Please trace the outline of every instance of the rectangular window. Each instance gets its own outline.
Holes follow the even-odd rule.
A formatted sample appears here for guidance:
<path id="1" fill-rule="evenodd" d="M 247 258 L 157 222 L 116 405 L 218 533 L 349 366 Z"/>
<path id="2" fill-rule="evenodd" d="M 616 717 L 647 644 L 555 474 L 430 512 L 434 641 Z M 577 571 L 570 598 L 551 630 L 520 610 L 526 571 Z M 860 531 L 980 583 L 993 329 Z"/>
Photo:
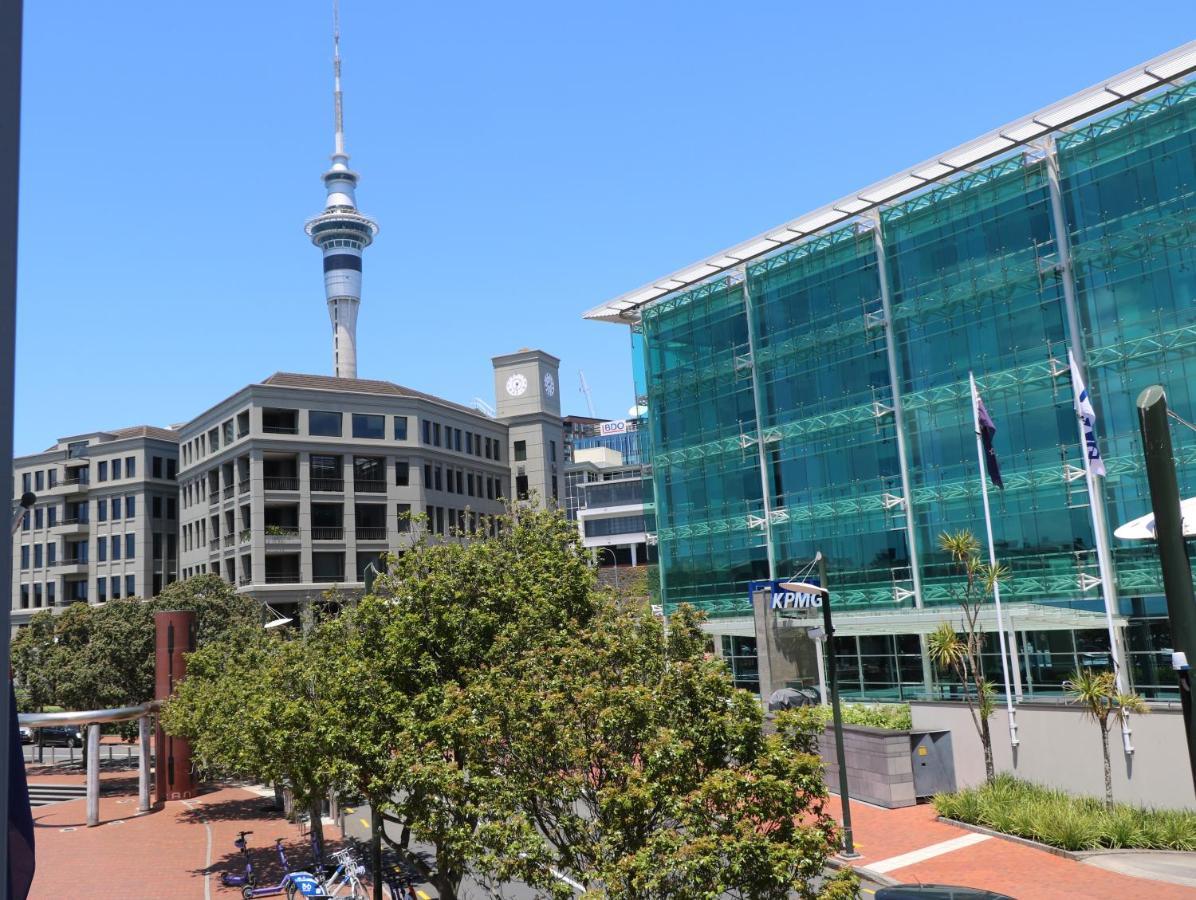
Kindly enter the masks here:
<path id="1" fill-rule="evenodd" d="M 444 534 L 445 523 L 444 520 L 444 508 L 440 507 L 436 507 L 436 534 Z"/>
<path id="2" fill-rule="evenodd" d="M 167 498 L 166 507 L 166 518 L 169 520 L 173 520 L 177 518 L 177 500 L 174 498 Z"/>
<path id="3" fill-rule="evenodd" d="M 49 543 L 46 545 L 47 565 L 53 567 L 57 561 L 57 543 Z"/>
<path id="4" fill-rule="evenodd" d="M 47 584 L 46 588 L 47 594 L 47 606 L 54 606 L 56 602 L 56 583 L 52 581 Z"/>
<path id="5" fill-rule="evenodd" d="M 173 458 L 166 459 L 166 476 L 168 480 L 177 480 L 177 460 Z"/>
<path id="6" fill-rule="evenodd" d="M 516 495 L 518 500 L 527 500 L 529 496 L 529 487 L 527 475 L 518 475 L 516 478 Z"/>
<path id="7" fill-rule="evenodd" d="M 162 557 L 162 535 L 156 532 L 152 534 L 152 558 L 159 561 Z"/>
<path id="8" fill-rule="evenodd" d="M 438 447 L 441 446 L 441 427 L 440 423 L 433 422 L 433 444 Z"/>
<path id="9" fill-rule="evenodd" d="M 39 507 L 34 509 L 34 528 L 39 529 L 43 528 L 43 509 Z"/>
<path id="10" fill-rule="evenodd" d="M 39 492 L 44 489 L 44 473 L 41 469 L 35 472 L 35 490 Z"/>
<path id="11" fill-rule="evenodd" d="M 34 585 L 34 607 L 42 607 L 42 586 L 39 582 Z"/>
<path id="12" fill-rule="evenodd" d="M 113 561 L 121 560 L 121 550 L 120 535 L 113 535 L 111 542 L 111 557 Z"/>
<path id="13" fill-rule="evenodd" d="M 462 449 L 462 433 L 460 428 L 453 428 L 454 436 L 453 441 L 454 445 L 453 449 L 459 453 Z"/>
<path id="14" fill-rule="evenodd" d="M 29 545 L 22 545 L 20 552 L 20 568 L 26 571 L 29 567 L 30 554 Z"/>
<path id="15" fill-rule="evenodd" d="M 107 521 L 107 514 L 108 506 L 107 499 L 101 498 L 96 500 L 97 521 Z"/>
<path id="16" fill-rule="evenodd" d="M 100 461 L 97 465 L 97 480 L 102 482 L 108 480 L 108 465 L 107 461 Z"/>
<path id="17" fill-rule="evenodd" d="M 452 469 L 448 469 L 446 472 L 446 485 L 445 490 L 449 493 L 454 493 L 454 473 Z"/>
<path id="18" fill-rule="evenodd" d="M 422 443 L 426 445 L 431 445 L 431 423 L 427 420 L 421 420 Z"/>
<path id="19" fill-rule="evenodd" d="M 490 459 L 492 454 L 491 447 L 491 438 L 488 436 L 484 438 L 485 444 L 485 458 Z"/>
<path id="20" fill-rule="evenodd" d="M 499 439 L 493 439 L 493 459 L 496 461 L 501 461 L 501 448 Z"/>
<path id="21" fill-rule="evenodd" d="M 407 441 L 408 437 L 408 420 L 406 416 L 394 416 L 394 436 L 395 440 Z"/>
<path id="22" fill-rule="evenodd" d="M 374 439 L 384 439 L 384 415 L 353 414 L 352 420 L 353 438 Z"/>
<path id="23" fill-rule="evenodd" d="M 22 474 L 22 490 L 24 493 L 28 493 L 32 491 L 32 478 L 31 473 L 27 472 Z"/>
<path id="24" fill-rule="evenodd" d="M 439 466 L 434 468 L 434 489 L 438 491 L 443 490 L 442 481 L 442 470 Z"/>
<path id="25" fill-rule="evenodd" d="M 408 533 L 411 529 L 411 504 L 401 503 L 397 505 L 397 531 L 400 533 Z"/>
<path id="26" fill-rule="evenodd" d="M 116 458 L 111 461 L 112 471 L 112 480 L 120 480 L 122 477 L 122 459 Z"/>
<path id="27" fill-rule="evenodd" d="M 491 500 L 495 500 L 495 490 L 494 481 L 491 477 L 487 477 L 486 481 L 487 499 Z"/>
<path id="28" fill-rule="evenodd" d="M 130 560 L 135 558 L 135 541 L 136 535 L 132 533 L 125 534 L 125 558 Z"/>
<path id="29" fill-rule="evenodd" d="M 101 536 L 97 538 L 97 560 L 102 562 L 107 560 L 107 537 Z"/>
<path id="30" fill-rule="evenodd" d="M 24 609 L 29 607 L 29 585 L 23 584 L 20 587 L 20 607 Z"/>
<path id="31" fill-rule="evenodd" d="M 98 577 L 96 583 L 96 588 L 97 598 L 99 602 L 106 602 L 107 598 L 107 577 Z"/>
<path id="32" fill-rule="evenodd" d="M 122 518 L 121 505 L 122 497 L 110 497 L 111 517 L 114 521 Z"/>
<path id="33" fill-rule="evenodd" d="M 135 580 L 135 576 L 130 574 L 125 576 L 125 597 L 132 597 L 136 596 Z"/>
<path id="34" fill-rule="evenodd" d="M 155 456 L 152 459 L 152 478 L 162 478 L 163 472 L 163 461 L 161 457 Z"/>
<path id="35" fill-rule="evenodd" d="M 462 470 L 456 470 L 455 476 L 456 482 L 456 493 L 460 494 L 464 494 L 464 474 Z"/>
<path id="36" fill-rule="evenodd" d="M 526 461 L 527 457 L 526 446 L 526 441 L 514 441 L 514 461 Z"/>
<path id="37" fill-rule="evenodd" d="M 162 518 L 162 498 L 158 496 L 153 496 L 151 502 L 151 513 L 153 518 L 158 519 Z"/>
<path id="38" fill-rule="evenodd" d="M 474 476 L 472 472 L 467 473 L 466 480 L 467 495 L 472 497 L 474 494 Z"/>
<path id="39" fill-rule="evenodd" d="M 343 416 L 341 412 L 311 410 L 308 412 L 309 426 L 309 434 L 315 436 L 329 436 L 338 437 L 342 436 Z"/>
<path id="40" fill-rule="evenodd" d="M 135 518 L 136 498 L 133 494 L 125 498 L 125 512 L 126 518 Z"/>
<path id="41" fill-rule="evenodd" d="M 57 523 L 57 514 L 58 510 L 57 506 L 50 506 L 47 511 L 47 523 L 50 528 L 54 527 Z M 86 509 L 85 505 L 83 509 Z"/>
<path id="42" fill-rule="evenodd" d="M 112 599 L 119 599 L 121 595 L 120 592 L 120 580 L 119 576 L 114 576 L 110 578 L 111 588 L 111 595 Z"/>
<path id="43" fill-rule="evenodd" d="M 430 464 L 424 464 L 424 471 L 423 486 L 425 490 L 430 490 L 432 487 L 432 468 Z"/>
<path id="44" fill-rule="evenodd" d="M 31 515 L 27 510 L 22 517 L 22 531 L 28 531 L 31 525 Z"/>
<path id="45" fill-rule="evenodd" d="M 550 462 L 556 462 L 556 443 L 554 440 L 550 440 Z"/>
<path id="46" fill-rule="evenodd" d="M 58 479 L 58 474 L 56 469 L 50 469 L 48 472 L 48 487 L 52 489 L 57 485 Z"/>
<path id="47" fill-rule="evenodd" d="M 409 463 L 406 461 L 396 461 L 395 465 L 396 479 L 396 485 L 401 486 L 408 486 L 410 477 L 409 470 Z"/>
<path id="48" fill-rule="evenodd" d="M 136 457 L 130 456 L 125 458 L 125 465 L 126 475 L 128 478 L 132 478 L 136 477 Z"/>
<path id="49" fill-rule="evenodd" d="M 39 543 L 34 545 L 33 544 L 34 554 L 34 568 L 43 568 L 43 545 Z"/>
<path id="50" fill-rule="evenodd" d="M 175 560 L 177 556 L 177 538 L 175 534 L 169 533 L 167 537 L 166 547 L 168 560 Z"/>
<path id="51" fill-rule="evenodd" d="M 473 453 L 473 433 L 469 432 L 465 432 L 465 451 L 468 455 Z"/>

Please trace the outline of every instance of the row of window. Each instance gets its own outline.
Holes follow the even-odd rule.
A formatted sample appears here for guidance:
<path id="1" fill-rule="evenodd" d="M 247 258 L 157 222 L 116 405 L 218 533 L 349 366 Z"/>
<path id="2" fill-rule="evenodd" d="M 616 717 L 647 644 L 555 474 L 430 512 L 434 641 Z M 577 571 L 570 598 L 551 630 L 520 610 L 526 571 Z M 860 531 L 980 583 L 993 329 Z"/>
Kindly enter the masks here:
<path id="1" fill-rule="evenodd" d="M 225 420 L 221 426 L 215 427 L 180 446 L 180 450 L 184 465 L 189 465 L 196 459 L 207 455 L 209 451 L 214 453 L 220 449 L 222 436 L 224 445 L 227 446 L 235 441 L 248 435 L 249 431 L 249 411 L 245 410 L 237 414 L 234 427 L 234 419 Z"/>
<path id="2" fill-rule="evenodd" d="M 103 460 L 96 463 L 97 481 L 101 482 L 108 481 L 110 471 L 112 480 L 120 480 L 124 478 L 136 478 L 136 458 L 132 456 L 124 457 L 123 464 L 121 458 L 114 458 L 110 460 Z"/>
<path id="3" fill-rule="evenodd" d="M 115 520 L 135 518 L 137 498 L 134 494 L 124 497 L 100 498 L 96 500 L 96 520 L 101 522 Z M 52 528 L 59 524 L 59 506 L 37 507 L 25 513 L 22 520 L 22 531 Z M 173 520 L 177 517 L 177 502 L 175 498 L 155 496 L 151 498 L 151 514 L 153 518 Z M 66 503 L 62 524 L 86 524 L 90 522 L 89 506 L 88 502 Z"/>
<path id="4" fill-rule="evenodd" d="M 504 497 L 502 477 L 492 476 L 457 469 L 447 468 L 424 463 L 424 489 L 440 491 L 491 500 L 497 500 Z M 404 479 L 396 482 L 401 485 L 407 484 L 405 471 Z"/>
<path id="5" fill-rule="evenodd" d="M 104 602 L 109 599 L 119 599 L 123 596 L 121 592 L 122 584 L 122 576 L 112 576 L 107 578 L 102 576 L 96 579 L 96 594 L 98 602 Z M 130 574 L 123 576 L 124 597 L 137 597 L 135 576 Z"/>
<path id="6" fill-rule="evenodd" d="M 121 535 L 101 536 L 96 538 L 97 561 L 107 561 L 110 548 L 111 560 L 121 560 L 122 554 L 126 560 L 135 558 L 136 536 L 133 532 Z M 58 545 L 54 543 L 21 544 L 19 552 L 20 569 L 27 570 L 31 567 L 36 569 L 58 565 Z M 89 559 L 89 541 L 68 542 L 64 547 L 62 564 L 88 563 Z"/>
<path id="7" fill-rule="evenodd" d="M 446 449 L 496 461 L 501 461 L 501 439 L 482 435 L 439 423 L 425 418 L 421 423 L 422 443 L 427 446 L 442 447 Z"/>
<path id="8" fill-rule="evenodd" d="M 30 545 L 20 545 L 20 568 L 27 571 L 31 565 L 34 569 L 57 566 L 57 543 L 42 544 L 38 543 Z"/>
<path id="9" fill-rule="evenodd" d="M 102 536 L 97 538 L 97 561 L 108 561 L 109 546 L 111 548 L 111 561 L 119 561 L 122 557 L 122 536 L 123 540 L 124 559 L 135 559 L 135 534 L 128 533 L 123 535 L 113 535 L 109 538 Z"/>
<path id="10" fill-rule="evenodd" d="M 336 411 L 308 410 L 308 434 L 314 436 L 343 437 L 344 413 Z M 380 414 L 364 414 L 352 413 L 351 418 L 352 437 L 359 439 L 371 439 L 382 440 L 386 438 L 385 429 L 385 416 Z M 408 420 L 406 416 L 393 416 L 393 440 L 405 442 L 408 438 Z"/>
<path id="11" fill-rule="evenodd" d="M 20 585 L 20 597 L 19 604 L 21 609 L 27 609 L 31 607 L 31 597 L 33 608 L 40 608 L 44 606 L 54 606 L 56 601 L 56 582 L 47 582 L 44 586 L 40 583 Z"/>

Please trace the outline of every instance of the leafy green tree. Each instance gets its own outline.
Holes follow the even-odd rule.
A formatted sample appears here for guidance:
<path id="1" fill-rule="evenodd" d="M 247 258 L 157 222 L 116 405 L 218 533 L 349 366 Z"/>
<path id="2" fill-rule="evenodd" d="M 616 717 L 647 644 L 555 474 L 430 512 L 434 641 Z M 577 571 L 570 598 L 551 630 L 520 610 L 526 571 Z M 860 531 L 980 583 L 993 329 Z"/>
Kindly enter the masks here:
<path id="1" fill-rule="evenodd" d="M 1123 693 L 1118 690 L 1115 674 L 1110 671 L 1097 671 L 1077 669 L 1063 685 L 1071 701 L 1083 707 L 1085 715 L 1099 725 L 1104 767 L 1105 803 L 1107 808 L 1112 809 L 1114 805 L 1109 744 L 1109 731 L 1111 722 L 1119 722 L 1131 713 L 1149 713 L 1149 708 L 1142 698 L 1132 693 Z"/>
<path id="2" fill-rule="evenodd" d="M 322 723 L 324 712 L 317 692 L 319 673 L 312 665 L 313 647 L 301 636 L 289 640 L 251 625 L 223 635 L 221 641 L 210 641 L 188 657 L 188 676 L 179 683 L 162 713 L 162 724 L 169 733 L 188 738 L 197 767 L 208 774 L 285 785 L 291 789 L 298 805 L 312 812 L 311 824 L 322 844 L 322 831 L 319 808 L 329 786 L 327 771 L 337 749 L 328 743 Z"/>
<path id="3" fill-rule="evenodd" d="M 24 693 L 24 702 L 29 711 L 42 711 L 48 706 L 57 705 L 59 664 L 56 657 L 58 652 L 55 640 L 55 618 L 51 610 L 44 610 L 33 615 L 26 627 L 21 629 L 13 638 L 11 646 L 11 659 L 17 682 Z"/>
<path id="4" fill-rule="evenodd" d="M 552 874 L 554 870 L 586 885 L 591 895 L 642 900 L 731 896 L 774 899 L 818 896 L 812 885 L 836 844 L 836 827 L 824 808 L 827 795 L 815 742 L 822 724 L 809 715 L 782 714 L 772 735 L 763 734 L 761 706 L 751 694 L 735 689 L 723 664 L 704 653 L 706 640 L 691 608 L 684 607 L 671 618 L 667 644 L 659 621 L 644 608 L 604 603 L 591 625 L 546 653 L 532 649 L 516 652 L 502 669 L 493 669 L 470 685 L 471 704 L 483 718 L 478 732 L 504 788 L 507 815 L 489 819 L 478 835 L 488 854 L 484 867 L 503 879 L 518 878 L 563 898 L 571 891 Z M 853 874 L 834 879 L 823 896 L 854 896 Z"/>
<path id="5" fill-rule="evenodd" d="M 520 505 L 499 518 L 499 536 L 460 535 L 457 541 L 441 542 L 422 536 L 406 553 L 390 560 L 388 573 L 375 583 L 375 596 L 367 598 L 318 630 L 321 691 L 329 712 L 323 723 L 338 751 L 334 767 L 336 783 L 362 796 L 437 847 L 434 870 L 413 859 L 444 898 L 455 897 L 477 849 L 477 836 L 484 819 L 502 813 L 504 786 L 495 774 L 478 711 L 471 704 L 470 685 L 491 667 L 502 666 L 515 652 L 547 650 L 584 626 L 594 612 L 594 576 L 573 524 L 557 513 Z"/>
<path id="6" fill-rule="evenodd" d="M 997 584 L 1008 575 L 1002 566 L 993 567 L 981 561 L 978 542 L 971 532 L 964 530 L 954 533 L 943 532 L 939 539 L 939 547 L 949 555 L 956 573 L 962 580 L 948 588 L 961 611 L 961 635 L 950 623 L 943 623 L 929 636 L 928 649 L 932 661 L 942 669 L 947 669 L 955 673 L 982 745 L 987 782 L 995 778 L 991 741 L 990 720 L 994 707 L 994 689 L 984 675 L 982 655 L 984 636 L 979 620 L 984 603 L 992 597 Z"/>

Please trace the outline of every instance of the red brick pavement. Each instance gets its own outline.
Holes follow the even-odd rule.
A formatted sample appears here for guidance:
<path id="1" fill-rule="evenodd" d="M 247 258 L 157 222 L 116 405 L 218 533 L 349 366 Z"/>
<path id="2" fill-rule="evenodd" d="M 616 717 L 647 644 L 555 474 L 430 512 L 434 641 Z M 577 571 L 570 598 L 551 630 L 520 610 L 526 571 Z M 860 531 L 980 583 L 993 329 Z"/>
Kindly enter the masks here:
<path id="1" fill-rule="evenodd" d="M 1154 900 L 1196 900 L 1196 889 L 1113 873 L 1028 846 L 994 837 L 974 845 L 955 850 L 885 874 L 901 882 L 942 883 L 985 888 L 1023 900 L 1074 900 L 1079 897 L 1094 900 L 1132 900 L 1139 897 Z M 855 844 L 862 857 L 852 863 L 862 867 L 972 832 L 936 820 L 935 808 L 928 804 L 890 811 L 855 802 L 851 804 Z M 837 797 L 831 796 L 831 813 L 839 819 L 841 808 Z"/>
<path id="2" fill-rule="evenodd" d="M 309 864 L 309 850 L 297 827 L 268 811 L 269 800 L 239 788 L 225 788 L 201 795 L 194 801 L 167 803 L 164 808 L 145 814 L 136 813 L 135 778 L 132 792 L 100 797 L 101 826 L 86 828 L 85 800 L 79 799 L 34 809 L 37 850 L 37 871 L 30 897 L 34 900 L 55 900 L 84 896 L 98 900 L 167 900 L 203 900 L 207 873 L 212 897 L 237 897 L 239 892 L 220 885 L 219 872 L 244 869 L 233 842 L 239 829 L 255 831 L 250 840 L 255 865 L 265 876 L 278 878 L 277 861 L 270 849 L 274 838 L 283 836 L 292 863 Z M 207 866 L 209 831 L 211 842 L 211 864 Z"/>

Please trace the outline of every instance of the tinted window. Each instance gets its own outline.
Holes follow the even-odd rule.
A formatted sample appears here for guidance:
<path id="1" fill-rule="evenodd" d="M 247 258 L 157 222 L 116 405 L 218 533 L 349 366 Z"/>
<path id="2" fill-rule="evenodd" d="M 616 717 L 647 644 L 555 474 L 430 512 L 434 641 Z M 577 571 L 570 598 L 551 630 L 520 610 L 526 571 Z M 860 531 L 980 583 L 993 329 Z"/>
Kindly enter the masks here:
<path id="1" fill-rule="evenodd" d="M 396 440 L 407 440 L 408 436 L 408 419 L 404 416 L 394 416 L 394 436 Z"/>
<path id="2" fill-rule="evenodd" d="M 353 414 L 353 437 L 357 438 L 380 439 L 384 438 L 384 415 Z"/>
<path id="3" fill-rule="evenodd" d="M 312 410 L 308 412 L 309 422 L 309 434 L 319 436 L 334 436 L 338 437 L 342 435 L 342 424 L 343 414 L 339 412 L 320 411 Z"/>

